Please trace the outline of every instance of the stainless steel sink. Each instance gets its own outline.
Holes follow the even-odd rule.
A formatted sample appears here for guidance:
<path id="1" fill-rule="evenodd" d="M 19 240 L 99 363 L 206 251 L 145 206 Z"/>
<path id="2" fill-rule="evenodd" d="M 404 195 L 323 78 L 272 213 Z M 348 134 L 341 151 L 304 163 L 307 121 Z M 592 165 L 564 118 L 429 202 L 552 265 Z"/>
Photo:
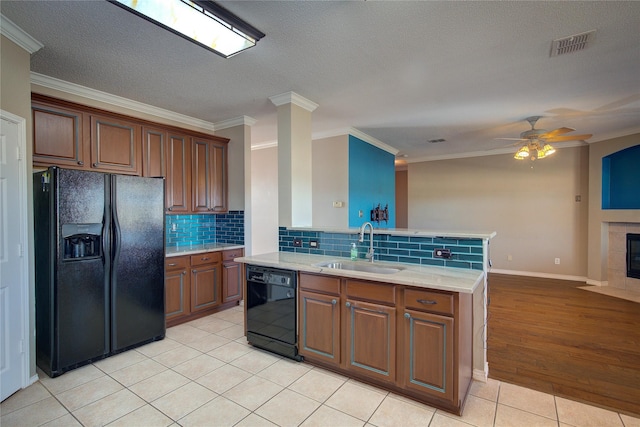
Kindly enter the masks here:
<path id="1" fill-rule="evenodd" d="M 366 272 L 378 274 L 394 274 L 404 269 L 403 267 L 385 267 L 371 263 L 359 262 L 336 261 L 335 260 L 315 264 L 313 266 L 325 268 L 346 270 Z"/>

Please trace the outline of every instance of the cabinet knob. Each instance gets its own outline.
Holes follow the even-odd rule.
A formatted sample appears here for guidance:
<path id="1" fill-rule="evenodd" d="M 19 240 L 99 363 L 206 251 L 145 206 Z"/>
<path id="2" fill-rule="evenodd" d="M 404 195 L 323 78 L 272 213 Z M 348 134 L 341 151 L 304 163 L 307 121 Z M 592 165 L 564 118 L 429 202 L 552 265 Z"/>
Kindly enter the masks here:
<path id="1" fill-rule="evenodd" d="M 350 302 L 346 302 L 345 306 L 346 304 L 346 307 L 351 307 L 351 303 Z"/>
<path id="2" fill-rule="evenodd" d="M 410 313 L 406 313 L 405 312 L 404 317 L 408 319 L 412 317 L 411 316 Z"/>
<path id="3" fill-rule="evenodd" d="M 201 260 L 204 261 L 211 259 L 208 257 L 202 257 Z"/>
<path id="4" fill-rule="evenodd" d="M 332 300 L 332 305 L 336 305 L 337 304 L 337 300 L 335 299 Z"/>
<path id="5" fill-rule="evenodd" d="M 186 275 L 186 271 L 183 271 L 180 273 L 181 275 L 182 276 Z"/>
<path id="6" fill-rule="evenodd" d="M 174 209 L 171 207 L 169 207 L 168 210 L 171 211 Z"/>
<path id="7" fill-rule="evenodd" d="M 83 166 L 84 164 L 84 162 L 82 161 L 77 161 L 77 163 L 78 165 Z"/>
<path id="8" fill-rule="evenodd" d="M 94 167 L 98 167 L 98 163 L 96 162 L 97 163 L 93 163 L 92 166 Z"/>
<path id="9" fill-rule="evenodd" d="M 196 271 L 195 268 L 194 270 L 193 268 L 192 273 L 194 273 L 195 275 Z"/>

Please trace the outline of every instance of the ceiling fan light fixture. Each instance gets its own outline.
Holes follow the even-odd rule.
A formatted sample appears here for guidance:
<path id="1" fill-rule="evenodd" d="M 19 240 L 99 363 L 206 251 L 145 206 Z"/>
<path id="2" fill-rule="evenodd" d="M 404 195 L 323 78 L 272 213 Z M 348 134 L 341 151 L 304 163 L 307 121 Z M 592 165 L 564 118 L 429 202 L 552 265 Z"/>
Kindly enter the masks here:
<path id="1" fill-rule="evenodd" d="M 545 156 L 548 156 L 554 154 L 556 151 L 556 149 L 552 146 L 549 144 L 545 144 L 543 148 L 543 150 L 545 154 Z"/>
<path id="2" fill-rule="evenodd" d="M 514 156 L 515 159 L 520 160 L 527 158 L 530 154 L 529 152 L 529 148 L 525 145 L 518 150 Z"/>

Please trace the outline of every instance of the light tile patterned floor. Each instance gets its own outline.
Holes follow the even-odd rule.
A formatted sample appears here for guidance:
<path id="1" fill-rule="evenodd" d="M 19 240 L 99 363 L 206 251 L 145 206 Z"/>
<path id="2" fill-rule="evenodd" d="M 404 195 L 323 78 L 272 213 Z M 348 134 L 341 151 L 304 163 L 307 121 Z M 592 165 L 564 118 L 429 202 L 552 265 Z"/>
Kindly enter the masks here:
<path id="1" fill-rule="evenodd" d="M 303 363 L 298 363 L 250 347 L 242 335 L 242 307 L 236 307 L 168 330 L 166 339 L 75 370 L 53 379 L 40 372 L 40 381 L 0 403 L 1 427 L 60 426 L 236 426 L 240 427 L 279 426 L 377 427 L 394 426 L 465 427 L 478 426 L 633 427 L 640 427 L 640 419 L 512 385 L 491 380 L 487 383 L 474 382 L 462 418 Z"/>

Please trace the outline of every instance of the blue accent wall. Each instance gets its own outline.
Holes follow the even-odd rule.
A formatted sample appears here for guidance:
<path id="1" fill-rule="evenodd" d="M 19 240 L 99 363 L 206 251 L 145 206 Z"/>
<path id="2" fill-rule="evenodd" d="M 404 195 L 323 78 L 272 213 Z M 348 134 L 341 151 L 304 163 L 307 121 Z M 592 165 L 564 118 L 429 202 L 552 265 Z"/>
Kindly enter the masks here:
<path id="1" fill-rule="evenodd" d="M 640 145 L 636 145 L 611 154 L 602 158 L 602 209 L 640 209 Z"/>
<path id="2" fill-rule="evenodd" d="M 380 204 L 382 209 L 388 204 L 389 214 L 389 222 L 372 223 L 375 228 L 395 228 L 395 155 L 371 145 L 356 137 L 349 135 L 349 159 L 348 163 L 349 177 L 349 227 L 359 227 L 366 221 L 370 221 L 370 211 Z M 360 209 L 363 213 L 363 217 L 358 217 Z"/>
<path id="3" fill-rule="evenodd" d="M 244 244 L 244 211 L 230 211 L 228 213 L 220 214 L 166 215 L 166 242 L 167 246 L 174 246 L 195 245 L 213 243 L 221 243 Z M 172 230 L 175 223 L 175 231 Z"/>

